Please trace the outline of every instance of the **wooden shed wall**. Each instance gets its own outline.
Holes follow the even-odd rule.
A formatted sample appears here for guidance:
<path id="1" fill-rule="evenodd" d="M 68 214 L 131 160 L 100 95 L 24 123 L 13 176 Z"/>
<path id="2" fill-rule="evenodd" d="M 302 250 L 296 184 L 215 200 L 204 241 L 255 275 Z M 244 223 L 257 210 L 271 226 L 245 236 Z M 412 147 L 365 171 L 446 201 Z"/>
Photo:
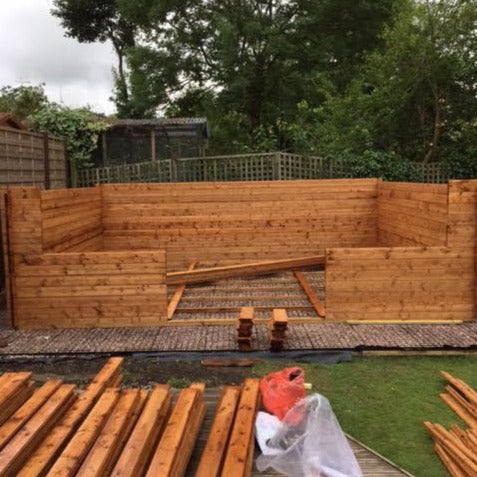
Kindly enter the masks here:
<path id="1" fill-rule="evenodd" d="M 327 318 L 335 320 L 442 320 L 451 319 L 470 320 L 476 318 L 477 180 L 463 181 L 452 181 L 447 185 L 379 183 L 378 188 L 378 234 L 380 242 L 392 247 L 363 249 L 341 248 L 328 250 L 326 264 L 326 296 Z M 401 247 L 393 245 L 425 245 Z"/>
<path id="2" fill-rule="evenodd" d="M 167 291 L 165 283 L 165 251 L 159 250 L 136 252 L 89 252 L 51 253 L 29 256 L 16 268 L 15 325 L 21 328 L 36 328 L 149 326 L 158 325 L 166 319 L 167 299 Z"/>
<path id="3" fill-rule="evenodd" d="M 410 245 L 445 246 L 447 237 L 448 193 L 448 184 L 425 184 L 386 182 L 378 181 L 378 204 L 377 223 L 379 244 L 383 246 L 403 246 Z"/>
<path id="4" fill-rule="evenodd" d="M 76 251 L 98 251 L 102 249 L 102 208 L 101 187 L 94 188 L 50 190 L 41 192 L 41 209 L 43 250 L 53 252 Z"/>
<path id="5" fill-rule="evenodd" d="M 151 326 L 167 319 L 167 289 L 165 284 L 166 262 L 164 250 L 111 252 L 83 250 L 101 245 L 101 200 L 100 189 L 75 190 L 42 192 L 34 188 L 13 188 L 8 191 L 7 213 L 9 225 L 10 258 L 13 264 L 11 277 L 13 320 L 14 325 L 20 328 L 138 326 Z M 61 253 L 44 253 L 52 249 L 61 250 Z M 83 212 L 87 205 L 89 212 Z"/>
<path id="6" fill-rule="evenodd" d="M 103 185 L 103 219 L 105 248 L 111 250 L 146 249 L 164 248 L 167 252 L 168 266 L 172 269 L 184 268 L 189 260 L 197 260 L 204 264 L 224 264 L 249 262 L 262 259 L 289 258 L 323 253 L 326 247 L 336 245 L 354 247 L 376 246 L 377 240 L 376 214 L 376 180 L 322 180 L 262 182 Z"/>
<path id="7" fill-rule="evenodd" d="M 327 319 L 340 321 L 349 320 L 448 320 L 452 319 L 469 320 L 474 318 L 475 291 L 473 262 L 459 251 L 443 247 L 393 247 L 389 248 L 337 248 L 328 250 L 326 260 L 326 303 Z"/>

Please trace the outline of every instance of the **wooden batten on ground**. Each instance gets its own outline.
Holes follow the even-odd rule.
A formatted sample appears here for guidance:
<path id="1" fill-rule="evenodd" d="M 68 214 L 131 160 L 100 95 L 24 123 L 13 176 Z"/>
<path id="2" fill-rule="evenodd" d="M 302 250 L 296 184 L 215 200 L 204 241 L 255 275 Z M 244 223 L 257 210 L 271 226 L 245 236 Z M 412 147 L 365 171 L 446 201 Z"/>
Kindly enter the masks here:
<path id="1" fill-rule="evenodd" d="M 196 473 L 196 477 L 220 477 L 222 467 L 229 442 L 230 434 L 232 429 L 235 416 L 241 392 L 240 387 L 230 386 L 226 386 L 223 390 L 216 412 L 212 426 Z"/>
<path id="2" fill-rule="evenodd" d="M 186 286 L 185 284 L 181 284 L 176 287 L 174 294 L 169 302 L 167 310 L 167 320 L 173 319 L 172 318 L 185 290 Z M 191 271 L 197 266 L 198 262 L 193 262 L 188 266 L 187 271 Z"/>
<path id="3" fill-rule="evenodd" d="M 300 284 L 302 288 L 316 312 L 319 317 L 324 318 L 326 315 L 326 311 L 324 306 L 319 299 L 316 294 L 313 290 L 311 285 L 305 277 L 303 273 L 299 271 L 295 270 L 294 274 Z"/>

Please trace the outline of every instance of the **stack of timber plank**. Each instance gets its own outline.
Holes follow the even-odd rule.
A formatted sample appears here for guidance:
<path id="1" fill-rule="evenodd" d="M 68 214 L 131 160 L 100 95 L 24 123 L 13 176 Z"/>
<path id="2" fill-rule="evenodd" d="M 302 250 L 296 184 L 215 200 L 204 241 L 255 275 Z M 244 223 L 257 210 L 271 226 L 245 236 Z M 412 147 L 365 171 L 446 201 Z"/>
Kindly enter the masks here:
<path id="1" fill-rule="evenodd" d="M 252 351 L 252 336 L 254 321 L 254 307 L 243 307 L 240 312 L 238 319 L 237 328 L 237 340 L 239 351 Z"/>
<path id="2" fill-rule="evenodd" d="M 245 380 L 242 387 L 228 386 L 224 388 L 198 467 L 195 477 L 227 477 L 231 476 L 250 477 L 252 472 L 254 448 L 255 447 L 254 428 L 256 414 L 260 406 L 260 399 L 259 380 L 250 378 Z"/>
<path id="3" fill-rule="evenodd" d="M 176 397 L 168 385 L 158 384 L 149 389 L 120 388 L 122 358 L 111 358 L 84 391 L 79 392 L 73 384 L 63 384 L 60 380 L 49 380 L 35 390 L 31 372 L 6 373 L 0 377 L 0 413 L 2 420 L 0 426 L 0 476 L 55 476 L 114 476 L 181 477 L 185 475 L 201 429 L 206 410 L 203 383 L 195 383 L 177 393 Z M 242 387 L 225 387 L 201 460 L 197 475 L 238 476 L 250 477 L 254 450 L 254 421 L 260 405 L 259 379 L 246 379 Z"/>
<path id="4" fill-rule="evenodd" d="M 283 351 L 286 340 L 286 333 L 288 326 L 288 319 L 287 314 L 285 309 L 274 309 L 272 316 L 269 322 L 269 326 L 270 346 L 271 351 Z"/>
<path id="5" fill-rule="evenodd" d="M 453 477 L 469 477 L 477 475 L 477 392 L 463 381 L 454 377 L 449 373 L 441 372 L 442 376 L 447 380 L 446 393 L 441 394 L 441 399 L 464 421 L 468 428 L 464 429 L 457 425 L 452 425 L 449 430 L 439 424 L 434 424 L 426 421 L 424 424 L 434 442 L 434 448 L 445 467 Z"/>

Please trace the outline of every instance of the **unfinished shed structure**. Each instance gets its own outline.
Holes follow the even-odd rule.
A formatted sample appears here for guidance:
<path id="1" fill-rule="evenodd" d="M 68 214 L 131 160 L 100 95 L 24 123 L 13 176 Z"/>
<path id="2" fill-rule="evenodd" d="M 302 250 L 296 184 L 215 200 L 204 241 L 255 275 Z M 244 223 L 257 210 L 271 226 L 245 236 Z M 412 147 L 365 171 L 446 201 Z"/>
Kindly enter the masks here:
<path id="1" fill-rule="evenodd" d="M 19 328 L 74 327 L 148 326 L 180 323 L 167 313 L 171 299 L 178 301 L 188 283 L 205 282 L 226 278 L 313 267 L 324 268 L 324 301 L 326 318 L 314 312 L 300 320 L 325 321 L 441 321 L 472 320 L 475 316 L 475 269 L 477 181 L 452 181 L 448 184 L 389 183 L 374 179 L 295 181 L 100 185 L 92 188 L 43 191 L 35 188 L 12 188 L 5 192 L 10 295 L 13 324 Z M 282 286 L 278 277 L 267 289 Z M 205 293 L 214 293 L 213 287 L 205 287 Z"/>

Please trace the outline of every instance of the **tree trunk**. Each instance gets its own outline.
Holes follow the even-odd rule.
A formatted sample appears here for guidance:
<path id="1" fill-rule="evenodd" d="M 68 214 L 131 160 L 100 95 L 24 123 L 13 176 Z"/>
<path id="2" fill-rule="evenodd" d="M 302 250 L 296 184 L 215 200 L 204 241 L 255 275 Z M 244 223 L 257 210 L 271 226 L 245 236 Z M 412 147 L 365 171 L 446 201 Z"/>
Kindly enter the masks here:
<path id="1" fill-rule="evenodd" d="M 429 144 L 429 148 L 423 160 L 423 164 L 427 164 L 438 149 L 438 143 L 441 135 L 443 124 L 442 120 L 443 104 L 445 103 L 445 99 L 442 96 L 437 88 L 433 88 L 433 91 L 435 103 L 435 112 L 433 132 L 431 141 Z"/>

